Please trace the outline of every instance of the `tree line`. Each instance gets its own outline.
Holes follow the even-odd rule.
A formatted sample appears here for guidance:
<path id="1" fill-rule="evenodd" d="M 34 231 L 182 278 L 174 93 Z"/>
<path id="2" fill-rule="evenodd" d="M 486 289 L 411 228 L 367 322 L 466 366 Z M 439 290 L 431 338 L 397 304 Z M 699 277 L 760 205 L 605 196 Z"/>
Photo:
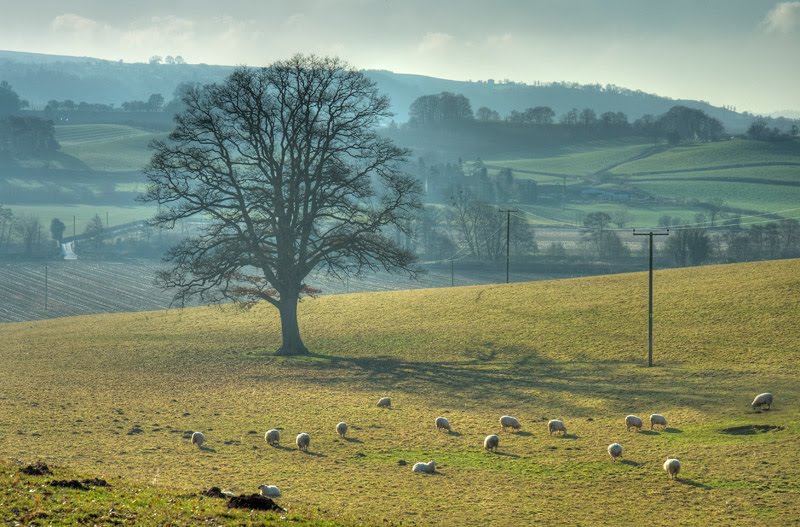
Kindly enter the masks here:
<path id="1" fill-rule="evenodd" d="M 625 113 L 620 111 L 608 111 L 599 115 L 591 108 L 573 108 L 559 116 L 548 106 L 537 106 L 519 110 L 512 110 L 506 117 L 501 117 L 498 112 L 484 106 L 473 112 L 469 99 L 463 95 L 446 92 L 418 97 L 410 106 L 408 126 L 413 129 L 449 128 L 454 129 L 472 123 L 506 123 L 510 125 L 521 125 L 533 128 L 550 128 L 557 127 L 576 130 L 592 131 L 599 136 L 642 135 L 666 139 L 671 143 L 705 141 L 714 141 L 724 137 L 725 131 L 722 122 L 700 110 L 678 105 L 658 116 L 647 114 L 631 123 Z"/>

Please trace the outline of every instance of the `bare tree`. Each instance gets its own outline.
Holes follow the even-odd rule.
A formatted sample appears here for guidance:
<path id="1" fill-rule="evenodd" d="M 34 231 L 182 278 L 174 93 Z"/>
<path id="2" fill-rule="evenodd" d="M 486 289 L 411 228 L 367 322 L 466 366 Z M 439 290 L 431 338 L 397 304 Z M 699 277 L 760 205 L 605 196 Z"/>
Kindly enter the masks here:
<path id="1" fill-rule="evenodd" d="M 298 330 L 297 307 L 300 296 L 316 292 L 303 281 L 317 267 L 337 276 L 379 269 L 416 274 L 413 254 L 399 246 L 391 237 L 393 227 L 405 229 L 419 205 L 419 182 L 400 171 L 408 153 L 375 133 L 376 124 L 391 117 L 389 99 L 379 94 L 374 83 L 338 59 L 299 55 L 263 69 L 239 68 L 221 84 L 190 88 L 182 94 L 184 109 L 176 118 L 176 127 L 167 141 L 153 142 L 154 155 L 145 173 L 151 183 L 143 200 L 161 205 L 152 224 L 171 228 L 181 219 L 201 214 L 213 221 L 200 234 L 183 240 L 165 256 L 175 266 L 157 277 L 164 288 L 177 288 L 176 301 L 195 295 L 214 300 L 233 299 L 248 305 L 260 299 L 280 310 L 283 343 L 276 353 L 286 355 L 309 353 Z"/>
<path id="2" fill-rule="evenodd" d="M 23 244 L 26 254 L 29 255 L 33 253 L 34 249 L 38 250 L 41 242 L 41 224 L 39 218 L 35 216 L 23 214 L 19 216 L 14 225 L 16 231 Z"/>

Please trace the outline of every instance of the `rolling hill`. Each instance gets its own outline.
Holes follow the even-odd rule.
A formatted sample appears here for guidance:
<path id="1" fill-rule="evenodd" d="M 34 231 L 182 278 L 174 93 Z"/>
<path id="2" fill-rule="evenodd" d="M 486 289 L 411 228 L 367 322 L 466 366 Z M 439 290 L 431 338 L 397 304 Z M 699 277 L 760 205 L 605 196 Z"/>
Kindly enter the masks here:
<path id="1" fill-rule="evenodd" d="M 136 523 L 162 523 L 165 517 L 182 526 L 228 514 L 222 502 L 197 504 L 197 493 L 215 485 L 243 494 L 267 482 L 283 489 L 282 505 L 301 518 L 329 518 L 346 525 L 449 524 L 566 524 L 603 525 L 624 523 L 757 525 L 790 523 L 800 515 L 800 394 L 795 373 L 800 337 L 797 319 L 800 260 L 669 270 L 656 273 L 655 368 L 645 368 L 647 279 L 644 273 L 559 281 L 331 296 L 301 303 L 300 325 L 313 355 L 297 358 L 272 357 L 280 336 L 277 313 L 266 305 L 244 312 L 227 307 L 79 317 L 0 325 L 0 423 L 0 457 L 27 463 L 40 459 L 68 474 L 107 478 L 120 492 L 95 491 L 94 497 Z M 46 516 L 85 500 L 78 490 L 46 489 L 44 478 L 17 478 L 3 494 L 0 521 L 13 522 L 36 510 Z M 625 414 L 647 416 L 657 411 L 670 421 L 666 431 L 625 432 Z M 754 413 L 748 402 L 763 390 L 776 394 L 772 411 Z M 669 481 L 660 466 L 671 455 L 684 463 L 679 481 Z M 414 475 L 407 464 L 432 459 L 439 463 L 435 476 Z M 513 414 L 524 424 L 521 433 L 499 432 L 498 417 Z M 547 435 L 546 420 L 563 418 L 569 432 L 565 437 Z M 185 438 L 192 429 L 206 432 L 208 450 L 197 450 Z M 612 464 L 605 447 L 616 440 L 625 446 L 624 462 Z M 500 433 L 499 454 L 485 453 L 480 444 L 488 433 Z M 283 429 L 281 447 L 267 447 L 262 434 L 275 426 Z M 311 433 L 310 454 L 291 448 L 295 433 Z M 438 433 L 432 424 L 437 415 L 449 417 L 454 433 Z M 333 428 L 342 419 L 351 425 L 349 439 L 338 439 Z M 393 410 L 375 408 L 375 401 L 386 394 L 393 398 Z M 6 461 L 2 472 L 12 478 L 13 465 Z"/>

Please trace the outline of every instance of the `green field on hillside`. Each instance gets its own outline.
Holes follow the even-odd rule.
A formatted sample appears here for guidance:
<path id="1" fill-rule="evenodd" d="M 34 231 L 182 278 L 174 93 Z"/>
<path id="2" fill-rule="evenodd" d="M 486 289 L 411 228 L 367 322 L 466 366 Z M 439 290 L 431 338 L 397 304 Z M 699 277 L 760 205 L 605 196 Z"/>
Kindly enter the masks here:
<path id="1" fill-rule="evenodd" d="M 708 167 L 725 166 L 740 164 L 761 164 L 775 162 L 796 163 L 800 166 L 800 141 L 796 140 L 792 141 L 772 142 L 736 139 L 714 143 L 705 143 L 676 147 L 648 157 L 620 165 L 611 171 L 616 174 L 627 174 L 650 171 L 679 170 Z"/>
<path id="2" fill-rule="evenodd" d="M 46 515 L 80 499 L 11 475 L 11 460 L 42 460 L 68 473 L 105 478 L 120 487 L 120 501 L 141 489 L 138 505 L 120 508 L 135 523 L 190 525 L 229 513 L 223 502 L 199 504 L 191 497 L 214 485 L 245 494 L 268 482 L 282 488 L 281 505 L 300 518 L 330 518 L 347 525 L 531 525 L 535 524 L 608 525 L 650 523 L 681 525 L 788 525 L 800 517 L 800 390 L 795 371 L 799 356 L 800 260 L 669 270 L 656 273 L 655 368 L 644 368 L 647 342 L 647 275 L 642 273 L 548 282 L 331 296 L 301 302 L 300 327 L 313 355 L 301 358 L 274 357 L 280 335 L 277 312 L 264 304 L 245 312 L 222 307 L 69 318 L 0 325 L 0 423 L 0 458 L 7 460 L 2 470 L 15 483 L 1 493 L 0 522 L 19 521 L 34 508 Z M 670 420 L 667 430 L 626 432 L 624 415 L 662 413 Z M 775 393 L 772 411 L 755 412 L 748 405 L 756 392 Z M 500 432 L 498 420 L 502 414 L 516 415 L 524 425 L 520 433 Z M 682 460 L 680 480 L 670 481 L 660 466 L 671 455 Z M 434 458 L 439 466 L 435 475 L 413 474 L 409 465 Z M 548 418 L 563 418 L 569 432 L 565 437 L 547 435 Z M 300 430 L 312 434 L 309 454 L 293 449 L 293 438 Z M 481 441 L 489 432 L 501 435 L 498 454 L 484 452 Z M 624 462 L 612 463 L 605 448 L 615 440 L 625 447 Z M 197 450 L 185 437 L 193 430 L 205 431 L 207 449 Z M 280 448 L 264 443 L 265 430 L 283 428 Z M 342 419 L 351 425 L 348 440 L 337 438 L 333 428 Z M 434 417 L 449 417 L 453 433 L 436 432 Z M 392 410 L 376 408 L 378 397 L 392 396 Z M 253 513 L 247 521 L 276 520 L 275 514 Z"/>
<path id="3" fill-rule="evenodd" d="M 131 171 L 140 170 L 149 162 L 151 153 L 147 146 L 152 140 L 165 138 L 167 134 L 163 133 L 154 133 L 123 125 L 101 125 L 62 125 L 56 127 L 56 137 L 60 143 L 63 152 L 78 159 L 91 169 L 99 171 Z"/>
<path id="4" fill-rule="evenodd" d="M 639 182 L 635 184 L 636 188 L 665 199 L 710 201 L 716 199 L 723 200 L 727 206 L 750 211 L 769 212 L 795 210 L 793 217 L 797 217 L 796 211 L 800 209 L 800 186 L 787 186 L 751 183 L 704 181 L 657 181 Z"/>

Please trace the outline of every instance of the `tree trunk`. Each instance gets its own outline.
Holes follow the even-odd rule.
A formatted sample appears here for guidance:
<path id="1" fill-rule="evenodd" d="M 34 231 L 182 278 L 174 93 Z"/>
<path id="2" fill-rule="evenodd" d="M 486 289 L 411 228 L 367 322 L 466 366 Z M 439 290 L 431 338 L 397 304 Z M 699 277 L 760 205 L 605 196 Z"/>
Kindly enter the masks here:
<path id="1" fill-rule="evenodd" d="M 290 356 L 291 355 L 301 355 L 308 354 L 309 350 L 305 346 L 300 335 L 297 315 L 298 297 L 282 297 L 279 304 L 279 309 L 281 322 L 282 338 L 282 346 L 277 350 L 276 355 Z"/>

